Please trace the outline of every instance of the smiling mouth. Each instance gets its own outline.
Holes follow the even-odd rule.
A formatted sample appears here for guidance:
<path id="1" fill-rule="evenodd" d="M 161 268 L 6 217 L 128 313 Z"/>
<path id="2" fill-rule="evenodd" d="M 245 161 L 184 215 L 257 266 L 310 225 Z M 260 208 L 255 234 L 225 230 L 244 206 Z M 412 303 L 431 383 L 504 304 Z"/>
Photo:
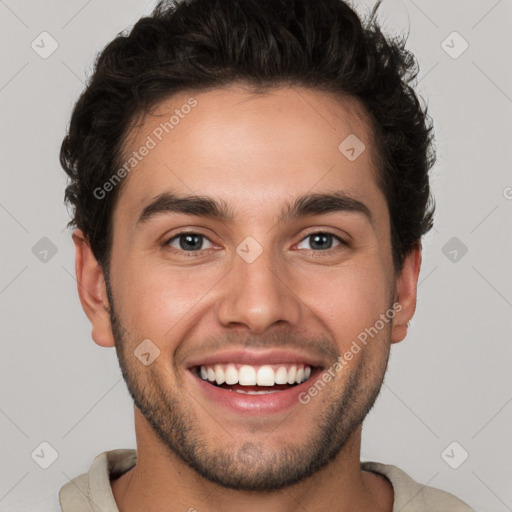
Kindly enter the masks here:
<path id="1" fill-rule="evenodd" d="M 256 366 L 244 364 L 232 364 L 217 364 L 196 366 L 192 370 L 195 375 L 212 386 L 226 390 L 249 395 L 259 395 L 273 393 L 288 390 L 309 380 L 320 368 L 311 365 L 290 363 L 261 365 Z"/>

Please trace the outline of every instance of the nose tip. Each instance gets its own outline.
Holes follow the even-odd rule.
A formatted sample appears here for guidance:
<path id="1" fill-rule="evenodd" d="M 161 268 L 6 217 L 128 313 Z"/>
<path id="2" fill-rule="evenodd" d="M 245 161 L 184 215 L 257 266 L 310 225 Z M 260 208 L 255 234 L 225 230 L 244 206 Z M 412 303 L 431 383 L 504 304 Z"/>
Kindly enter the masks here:
<path id="1" fill-rule="evenodd" d="M 217 315 L 219 323 L 226 327 L 244 325 L 256 334 L 264 333 L 270 326 L 281 326 L 287 324 L 298 324 L 300 317 L 301 309 L 299 300 L 286 283 L 283 275 L 279 275 L 278 271 L 270 267 L 268 260 L 261 256 L 250 264 L 239 258 L 224 283 L 217 309 Z"/>

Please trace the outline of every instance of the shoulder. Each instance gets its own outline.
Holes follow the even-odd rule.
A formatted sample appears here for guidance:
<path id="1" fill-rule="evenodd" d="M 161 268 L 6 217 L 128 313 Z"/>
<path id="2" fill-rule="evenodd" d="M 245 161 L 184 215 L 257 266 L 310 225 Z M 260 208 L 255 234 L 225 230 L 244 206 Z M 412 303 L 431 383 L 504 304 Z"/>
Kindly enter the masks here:
<path id="1" fill-rule="evenodd" d="M 130 449 L 119 449 L 100 453 L 93 461 L 88 472 L 77 476 L 60 488 L 59 498 L 63 512 L 89 512 L 93 509 L 106 510 L 117 510 L 110 483 L 111 479 L 115 479 L 135 465 L 137 458 L 136 450 Z"/>
<path id="2" fill-rule="evenodd" d="M 445 491 L 418 483 L 402 470 L 394 465 L 390 465 L 373 462 L 362 462 L 361 467 L 364 471 L 369 471 L 383 475 L 391 482 L 395 494 L 393 512 L 400 510 L 402 512 L 476 512 L 468 504 L 451 494 Z"/>

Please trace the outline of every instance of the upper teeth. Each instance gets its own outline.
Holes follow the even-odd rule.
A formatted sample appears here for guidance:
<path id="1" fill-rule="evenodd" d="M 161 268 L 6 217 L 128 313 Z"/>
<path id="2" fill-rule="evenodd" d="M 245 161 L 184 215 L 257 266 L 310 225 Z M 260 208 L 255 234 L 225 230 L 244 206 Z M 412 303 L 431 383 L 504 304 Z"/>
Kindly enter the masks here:
<path id="1" fill-rule="evenodd" d="M 203 380 L 215 382 L 219 385 L 225 383 L 229 385 L 239 384 L 243 386 L 273 386 L 276 384 L 299 384 L 309 378 L 311 374 L 311 366 L 301 364 L 281 365 L 267 365 L 259 366 L 226 364 L 216 364 L 214 365 L 204 365 L 200 367 L 200 375 Z"/>

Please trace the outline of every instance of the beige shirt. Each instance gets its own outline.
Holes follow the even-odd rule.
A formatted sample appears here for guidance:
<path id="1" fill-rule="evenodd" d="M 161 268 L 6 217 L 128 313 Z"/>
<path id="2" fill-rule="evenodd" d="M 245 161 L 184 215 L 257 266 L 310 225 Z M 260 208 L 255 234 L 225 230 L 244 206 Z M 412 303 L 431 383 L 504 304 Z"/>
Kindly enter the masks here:
<path id="1" fill-rule="evenodd" d="M 136 450 L 130 449 L 118 449 L 101 453 L 94 460 L 88 472 L 78 476 L 63 486 L 59 494 L 59 499 L 62 512 L 119 512 L 115 502 L 110 484 L 110 480 L 118 477 L 134 466 L 137 458 Z M 394 489 L 394 501 L 393 512 L 475 512 L 468 505 L 451 494 L 441 490 L 419 484 L 396 466 L 372 462 L 362 462 L 361 466 L 363 470 L 374 472 L 385 476 L 391 483 Z"/>

